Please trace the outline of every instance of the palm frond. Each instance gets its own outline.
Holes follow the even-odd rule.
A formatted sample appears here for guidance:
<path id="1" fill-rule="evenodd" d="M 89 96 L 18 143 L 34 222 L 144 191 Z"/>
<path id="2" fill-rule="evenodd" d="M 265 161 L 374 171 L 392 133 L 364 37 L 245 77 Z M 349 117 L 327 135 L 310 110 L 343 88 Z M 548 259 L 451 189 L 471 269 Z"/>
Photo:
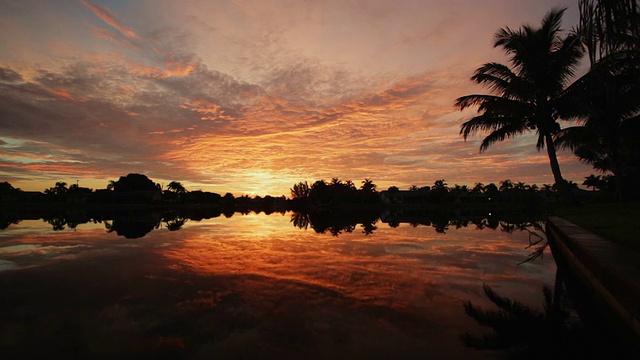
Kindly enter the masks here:
<path id="1" fill-rule="evenodd" d="M 463 110 L 468 107 L 481 105 L 488 101 L 493 101 L 501 98 L 500 96 L 490 95 L 474 94 L 460 97 L 456 99 L 455 106 Z"/>
<path id="2" fill-rule="evenodd" d="M 465 140 L 471 135 L 473 135 L 480 131 L 487 132 L 494 132 L 500 129 L 504 128 L 512 130 L 516 133 L 521 133 L 529 129 L 522 123 L 519 118 L 500 116 L 496 116 L 485 114 L 481 114 L 470 119 L 462 124 L 459 134 L 462 135 Z"/>
<path id="3" fill-rule="evenodd" d="M 471 79 L 471 80 L 480 85 L 487 87 L 490 91 L 495 92 L 500 94 L 504 94 L 511 84 L 517 77 L 507 66 L 499 63 L 492 62 L 483 65 L 477 69 Z"/>
<path id="4" fill-rule="evenodd" d="M 554 136 L 554 146 L 561 149 L 565 149 L 574 150 L 583 145 L 588 139 L 593 137 L 588 133 L 590 133 L 589 129 L 583 126 L 575 126 L 562 129 L 559 133 Z"/>
<path id="5" fill-rule="evenodd" d="M 530 130 L 526 127 L 525 127 L 520 124 L 511 124 L 500 128 L 495 130 L 485 137 L 481 143 L 480 148 L 480 153 L 486 151 L 490 145 L 504 140 L 524 133 Z"/>

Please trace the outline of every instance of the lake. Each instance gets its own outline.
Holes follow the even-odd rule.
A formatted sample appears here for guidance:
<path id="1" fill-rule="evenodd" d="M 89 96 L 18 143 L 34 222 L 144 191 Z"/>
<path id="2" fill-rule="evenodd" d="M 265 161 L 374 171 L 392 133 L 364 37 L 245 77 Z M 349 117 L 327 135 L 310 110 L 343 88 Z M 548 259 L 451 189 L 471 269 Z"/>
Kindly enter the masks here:
<path id="1" fill-rule="evenodd" d="M 492 330 L 479 324 L 464 311 L 467 302 L 486 310 L 497 309 L 484 292 L 485 284 L 499 295 L 520 302 L 543 314 L 543 286 L 554 288 L 556 265 L 548 247 L 534 260 L 524 262 L 537 247 L 529 244 L 543 240 L 541 229 L 496 221 L 492 227 L 485 221 L 449 223 L 445 226 L 382 222 L 353 226 L 343 231 L 316 232 L 295 214 L 235 214 L 196 221 L 182 218 L 153 222 L 98 221 L 71 225 L 59 220 L 23 220 L 0 231 L 0 276 L 2 315 L 0 343 L 2 353 L 16 356 L 32 355 L 71 358 L 125 358 L 322 359 L 416 358 L 455 359 L 503 358 L 506 354 L 503 350 L 479 350 L 466 346 L 461 335 L 468 333 L 477 340 Z"/>

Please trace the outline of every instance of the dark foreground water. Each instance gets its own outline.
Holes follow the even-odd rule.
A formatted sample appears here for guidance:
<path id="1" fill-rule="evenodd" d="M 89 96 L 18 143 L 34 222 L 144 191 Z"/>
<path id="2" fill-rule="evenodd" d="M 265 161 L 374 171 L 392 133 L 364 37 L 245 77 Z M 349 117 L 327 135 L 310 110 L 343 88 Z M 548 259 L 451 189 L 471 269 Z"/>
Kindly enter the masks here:
<path id="1" fill-rule="evenodd" d="M 290 359 L 465 359 L 537 356 L 557 350 L 546 325 L 543 286 L 553 291 L 557 267 L 548 249 L 537 259 L 523 263 L 534 249 L 529 243 L 539 240 L 540 231 L 530 227 L 521 231 L 501 222 L 494 230 L 474 223 L 436 229 L 432 226 L 401 224 L 395 228 L 378 221 L 374 232 L 364 231 L 362 225 L 336 236 L 293 226 L 291 214 L 237 214 L 230 218 L 220 217 L 198 221 L 162 222 L 158 228 L 143 229 L 128 238 L 111 223 L 81 224 L 74 229 L 51 221 L 25 220 L 0 231 L 0 357 L 7 359 L 35 355 L 43 358 Z M 503 333 L 496 337 L 491 327 L 482 326 L 465 311 L 465 303 L 487 310 L 498 309 L 483 290 L 485 284 L 498 294 L 529 306 L 527 315 L 510 319 L 506 313 L 496 313 Z M 564 325 L 577 321 L 569 310 L 559 320 Z M 477 350 L 464 344 L 505 348 L 512 350 Z"/>

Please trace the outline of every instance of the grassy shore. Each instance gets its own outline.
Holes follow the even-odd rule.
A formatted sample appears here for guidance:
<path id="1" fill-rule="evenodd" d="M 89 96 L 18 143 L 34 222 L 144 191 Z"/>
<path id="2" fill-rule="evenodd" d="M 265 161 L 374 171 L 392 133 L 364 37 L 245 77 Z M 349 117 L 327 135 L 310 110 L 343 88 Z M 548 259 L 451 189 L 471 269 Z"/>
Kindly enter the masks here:
<path id="1" fill-rule="evenodd" d="M 633 248 L 640 251 L 640 202 L 613 203 L 605 203 L 591 204 L 579 207 L 563 208 L 556 209 L 555 214 L 597 234 Z"/>

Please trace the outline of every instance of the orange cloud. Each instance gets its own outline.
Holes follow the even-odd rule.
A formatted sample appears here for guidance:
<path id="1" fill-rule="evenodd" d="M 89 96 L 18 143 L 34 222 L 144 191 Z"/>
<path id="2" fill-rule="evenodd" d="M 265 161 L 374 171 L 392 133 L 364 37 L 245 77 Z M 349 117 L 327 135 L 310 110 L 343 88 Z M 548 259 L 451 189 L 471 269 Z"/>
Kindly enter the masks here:
<path id="1" fill-rule="evenodd" d="M 180 77 L 190 76 L 189 75 L 196 70 L 196 65 L 171 61 L 166 62 L 166 68 L 161 68 L 145 65 L 132 61 L 127 61 L 130 71 L 137 76 L 147 77 L 150 78 L 165 79 L 173 76 Z"/>
<path id="2" fill-rule="evenodd" d="M 196 69 L 196 64 L 182 62 L 174 60 L 170 58 L 166 61 L 165 68 L 163 71 L 163 77 L 178 76 L 182 77 L 187 76 L 194 72 Z"/>
<path id="3" fill-rule="evenodd" d="M 74 101 L 87 101 L 87 99 L 83 97 L 76 97 L 65 91 L 61 89 L 53 89 L 55 90 L 51 90 L 51 92 L 61 98 Z"/>

